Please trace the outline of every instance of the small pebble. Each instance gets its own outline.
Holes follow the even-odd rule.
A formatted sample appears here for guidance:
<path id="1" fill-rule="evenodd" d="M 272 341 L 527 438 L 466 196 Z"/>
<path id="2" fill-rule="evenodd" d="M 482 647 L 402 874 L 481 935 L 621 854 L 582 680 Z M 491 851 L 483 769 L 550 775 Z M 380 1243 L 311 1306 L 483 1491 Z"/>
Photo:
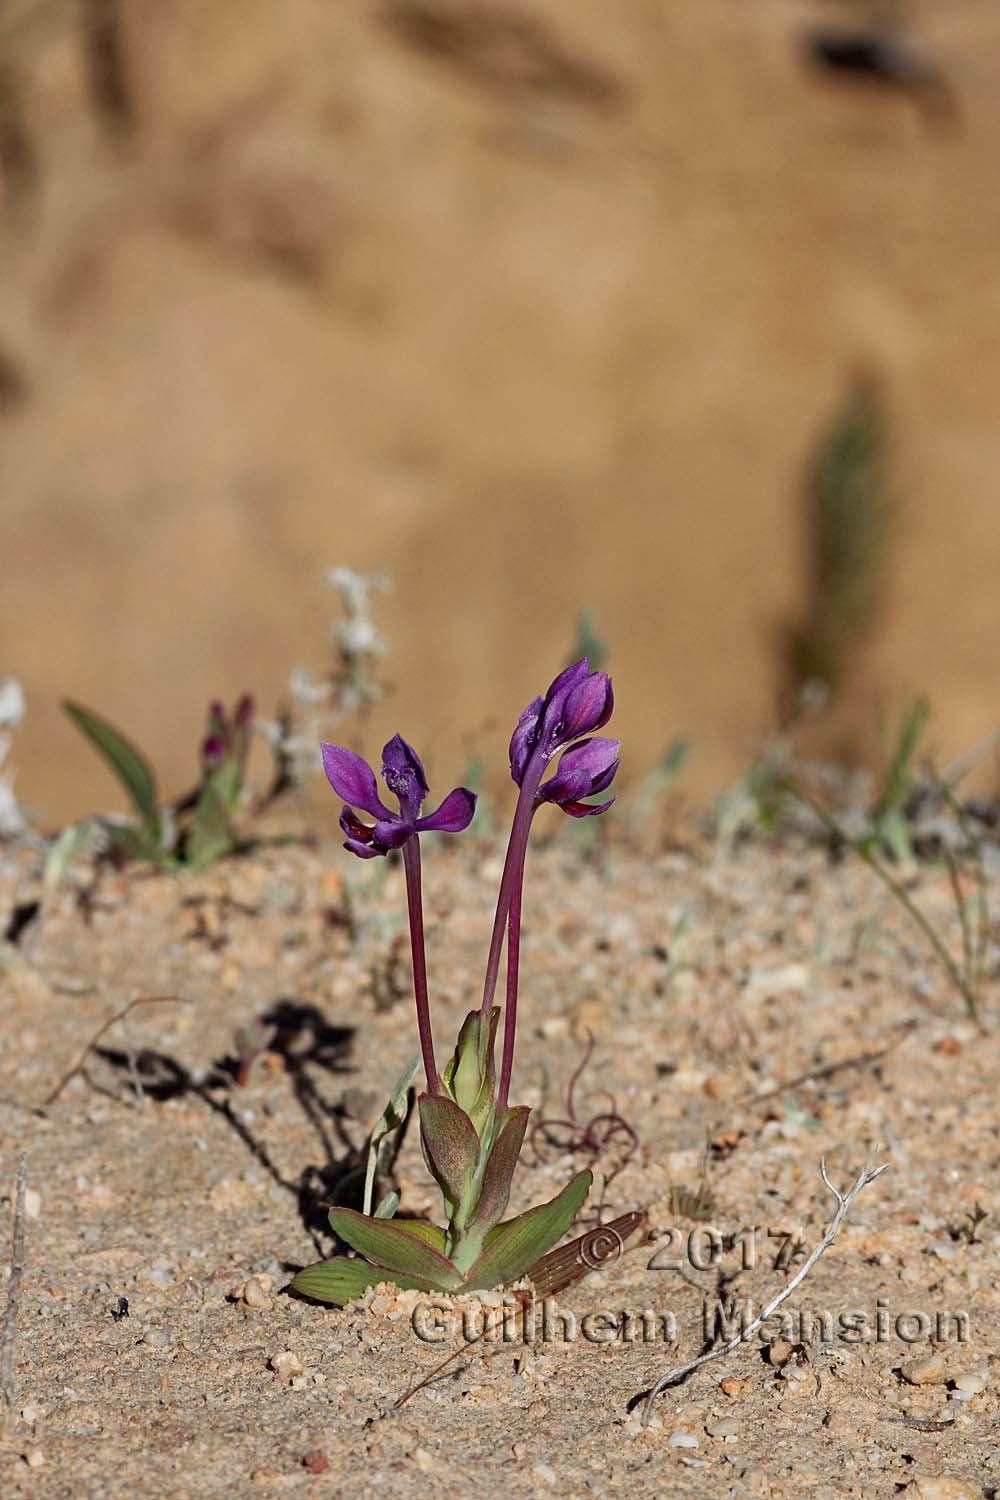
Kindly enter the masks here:
<path id="1" fill-rule="evenodd" d="M 742 1392 L 744 1385 L 743 1379 L 732 1377 L 728 1377 L 719 1382 L 719 1389 L 726 1395 L 730 1397 L 736 1397 Z"/>
<path id="2" fill-rule="evenodd" d="M 301 1462 L 306 1471 L 312 1474 L 319 1474 L 325 1472 L 329 1467 L 329 1461 L 325 1453 L 317 1448 L 304 1454 Z"/>
<path id="3" fill-rule="evenodd" d="M 733 1418 L 723 1418 L 706 1423 L 706 1433 L 710 1436 L 723 1441 L 728 1441 L 738 1438 L 740 1431 L 738 1422 Z"/>
<path id="4" fill-rule="evenodd" d="M 432 1471 L 434 1467 L 434 1461 L 432 1456 L 429 1451 L 422 1447 L 416 1447 L 410 1455 L 410 1457 L 413 1462 L 421 1472 L 428 1473 Z"/>
<path id="5" fill-rule="evenodd" d="M 266 1290 L 257 1277 L 251 1277 L 245 1283 L 242 1290 L 242 1297 L 245 1304 L 251 1308 L 260 1309 L 267 1308 L 270 1304 L 270 1299 Z"/>
<path id="6" fill-rule="evenodd" d="M 945 1375 L 945 1360 L 941 1354 L 936 1353 L 903 1364 L 901 1371 L 903 1379 L 913 1385 L 933 1384 L 942 1381 Z"/>
<path id="7" fill-rule="evenodd" d="M 699 1445 L 699 1439 L 695 1434 L 683 1431 L 676 1431 L 670 1435 L 668 1442 L 668 1446 L 678 1448 L 697 1448 Z"/>
<path id="8" fill-rule="evenodd" d="M 28 1466 L 33 1469 L 37 1469 L 43 1466 L 45 1462 L 44 1454 L 40 1448 L 34 1448 L 25 1455 L 25 1461 Z"/>
<path id="9" fill-rule="evenodd" d="M 151 1329 L 144 1334 L 143 1343 L 156 1349 L 165 1349 L 170 1344 L 171 1340 L 169 1332 L 164 1329 Z"/>
<path id="10" fill-rule="evenodd" d="M 533 1466 L 532 1472 L 536 1479 L 548 1486 L 554 1486 L 557 1481 L 557 1475 L 555 1470 L 547 1464 L 543 1463 L 538 1463 Z"/>
<path id="11" fill-rule="evenodd" d="M 788 1362 L 792 1353 L 792 1345 L 786 1341 L 780 1340 L 773 1340 L 768 1347 L 768 1361 L 774 1367 L 781 1368 Z"/>
<path id="12" fill-rule="evenodd" d="M 981 1372 L 975 1371 L 966 1371 L 957 1375 L 954 1380 L 955 1391 L 970 1395 L 977 1394 L 986 1388 L 987 1380 Z"/>
<path id="13" fill-rule="evenodd" d="M 41 1197 L 38 1191 L 30 1188 L 25 1191 L 24 1206 L 25 1215 L 29 1219 L 35 1220 L 39 1217 L 41 1204 Z"/>
<path id="14" fill-rule="evenodd" d="M 304 1365 L 298 1355 L 291 1351 L 283 1351 L 271 1357 L 270 1364 L 275 1373 L 284 1378 L 290 1378 L 303 1375 Z"/>

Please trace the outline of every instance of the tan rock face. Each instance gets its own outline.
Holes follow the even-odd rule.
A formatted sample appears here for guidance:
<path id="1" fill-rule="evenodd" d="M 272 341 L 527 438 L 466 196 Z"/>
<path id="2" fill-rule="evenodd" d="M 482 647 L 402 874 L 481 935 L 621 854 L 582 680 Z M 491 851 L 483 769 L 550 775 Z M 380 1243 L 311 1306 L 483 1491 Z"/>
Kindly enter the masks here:
<path id="1" fill-rule="evenodd" d="M 872 689 L 924 688 L 936 696 L 942 761 L 990 731 L 991 642 L 996 639 L 998 303 L 992 273 L 1000 210 L 994 186 L 1000 99 L 975 70 L 1000 42 L 1000 15 L 991 3 L 921 8 L 930 48 L 955 63 L 972 96 L 959 139 L 931 139 L 905 97 L 823 83 L 799 64 L 800 8 L 774 6 L 751 28 L 718 7 L 535 3 L 527 28 L 500 16 L 489 36 L 435 17 L 436 5 L 212 7 L 174 0 L 129 26 L 138 125 L 125 157 L 100 132 L 86 96 L 69 6 L 19 44 L 44 211 L 13 217 L 0 252 L 0 427 L 5 482 L 0 668 L 24 679 L 29 715 L 17 750 L 21 795 L 54 820 L 112 802 L 113 787 L 58 713 L 64 693 L 100 707 L 154 750 L 168 791 L 190 781 L 204 703 L 250 686 L 270 708 L 297 662 L 325 663 L 328 602 L 319 579 L 330 563 L 388 567 L 397 586 L 384 611 L 395 695 L 369 732 L 433 725 L 437 738 L 471 732 L 500 760 L 511 715 L 567 654 L 578 610 L 590 606 L 611 643 L 621 691 L 617 728 L 638 771 L 681 729 L 697 744 L 689 785 L 706 789 L 737 772 L 773 715 L 783 628 L 804 597 L 802 463 L 859 361 L 884 373 L 894 414 L 894 487 L 905 507 L 878 635 L 853 666 L 845 706 L 821 734 L 825 746 L 873 746 Z"/>

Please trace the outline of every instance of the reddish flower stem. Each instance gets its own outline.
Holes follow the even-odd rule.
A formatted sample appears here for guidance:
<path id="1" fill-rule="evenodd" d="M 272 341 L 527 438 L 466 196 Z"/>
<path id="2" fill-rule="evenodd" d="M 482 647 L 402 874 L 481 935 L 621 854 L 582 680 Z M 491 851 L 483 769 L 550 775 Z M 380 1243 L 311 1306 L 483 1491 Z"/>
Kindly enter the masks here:
<path id="1" fill-rule="evenodd" d="M 406 884 L 413 978 L 420 1045 L 428 1092 L 435 1095 L 441 1090 L 435 1061 L 428 992 L 422 910 L 421 869 L 419 838 L 415 835 L 407 839 L 402 848 Z"/>
<path id="2" fill-rule="evenodd" d="M 502 1057 L 498 1096 L 498 1116 L 502 1117 L 507 1106 L 512 1072 L 516 1026 L 519 968 L 521 907 L 526 848 L 523 848 L 511 890 L 508 913 L 507 934 L 506 995 Z"/>

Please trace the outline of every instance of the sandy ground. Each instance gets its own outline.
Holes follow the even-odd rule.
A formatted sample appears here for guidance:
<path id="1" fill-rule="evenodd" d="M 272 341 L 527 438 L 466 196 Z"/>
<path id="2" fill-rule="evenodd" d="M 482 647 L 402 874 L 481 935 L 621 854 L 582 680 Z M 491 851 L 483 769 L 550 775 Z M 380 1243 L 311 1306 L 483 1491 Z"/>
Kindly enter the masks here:
<path id="1" fill-rule="evenodd" d="M 396 1413 L 392 1404 L 462 1341 L 422 1342 L 413 1329 L 414 1299 L 383 1291 L 342 1312 L 295 1300 L 282 1291 L 294 1269 L 331 1249 L 322 1215 L 415 1042 L 400 924 L 401 871 L 348 865 L 339 850 L 271 849 L 184 881 L 150 874 L 106 875 L 88 901 L 66 889 L 37 926 L 0 950 L 0 1233 L 8 1240 L 16 1155 L 30 1155 L 26 1264 L 14 1353 L 15 1421 L 0 1445 L 0 1488 L 5 1496 L 141 1496 L 467 1494 L 473 1485 L 502 1495 L 894 1496 L 979 1497 L 1000 1483 L 995 1356 L 999 1350 L 997 1037 L 978 1037 L 911 929 L 864 869 L 797 845 L 724 851 L 695 836 L 651 859 L 609 843 L 582 854 L 569 837 L 532 852 L 516 1098 L 546 1117 L 564 1113 L 566 1088 L 592 1033 L 596 1049 L 575 1095 L 581 1120 L 607 1109 L 606 1089 L 639 1135 L 639 1151 L 602 1192 L 616 1157 L 599 1157 L 588 1216 L 648 1210 L 649 1231 L 556 1300 L 578 1319 L 577 1337 L 470 1349 Z M 825 1152 L 834 1182 L 849 1182 L 876 1141 L 892 1168 L 862 1194 L 842 1235 L 787 1306 L 833 1320 L 828 1343 L 810 1322 L 772 1345 L 755 1339 L 659 1399 L 645 1431 L 633 1399 L 669 1366 L 697 1352 L 721 1290 L 757 1308 L 788 1279 L 782 1245 L 815 1246 L 832 1207 L 816 1167 Z M 501 849 L 476 838 L 427 857 L 430 964 L 439 1048 L 476 1001 Z M 590 1157 L 537 1142 L 518 1170 L 514 1208 L 546 1198 Z M 593 1342 L 579 1332 L 584 1315 L 649 1311 L 675 1318 L 675 1340 Z M 101 1022 L 131 997 L 154 994 L 189 1001 L 141 1008 L 109 1032 L 52 1105 L 38 1108 Z M 233 1081 L 234 1032 L 279 1007 L 284 1022 L 240 1089 Z M 397 1163 L 404 1213 L 437 1213 L 413 1133 Z M 37 890 L 27 855 L 0 878 L 0 922 Z M 946 882 L 930 870 L 915 880 L 914 894 L 953 937 Z M 719 1264 L 706 1262 L 708 1226 L 725 1236 Z M 840 1061 L 847 1065 L 799 1085 L 798 1075 Z M 681 1188 L 709 1197 L 701 1220 Z M 861 1314 L 860 1342 L 839 1320 Z"/>

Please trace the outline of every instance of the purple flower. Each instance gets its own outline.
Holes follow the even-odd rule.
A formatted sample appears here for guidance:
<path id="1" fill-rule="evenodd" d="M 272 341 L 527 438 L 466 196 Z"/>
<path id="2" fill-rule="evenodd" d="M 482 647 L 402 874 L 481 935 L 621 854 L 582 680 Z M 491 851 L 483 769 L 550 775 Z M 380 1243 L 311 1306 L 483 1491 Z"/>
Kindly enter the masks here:
<path id="1" fill-rule="evenodd" d="M 231 719 L 221 701 L 215 700 L 209 705 L 207 733 L 201 744 L 201 761 L 204 774 L 209 775 L 220 767 L 230 754 L 239 766 L 241 781 L 245 770 L 251 739 L 255 707 L 253 697 L 244 694 L 236 703 Z"/>
<path id="2" fill-rule="evenodd" d="M 418 816 L 429 791 L 423 766 L 416 752 L 397 734 L 383 748 L 382 776 L 399 803 L 399 813 L 386 808 L 379 795 L 374 771 L 361 757 L 348 749 L 327 744 L 321 746 L 324 769 L 331 786 L 345 802 L 339 823 L 347 836 L 345 847 L 361 858 L 373 858 L 400 847 L 413 835 L 426 831 L 459 832 L 469 826 L 475 812 L 476 796 L 466 788 L 457 788 L 448 795 L 436 811 L 424 817 Z M 362 822 L 353 808 L 360 809 L 374 819 L 374 826 Z"/>
<path id="3" fill-rule="evenodd" d="M 610 807 L 614 799 L 598 804 L 585 804 L 581 799 L 606 789 L 615 777 L 620 763 L 620 741 L 597 736 L 576 744 L 565 751 L 553 776 L 541 785 L 536 796 L 536 803 L 549 802 L 555 803 L 571 816 L 578 818 L 599 815 Z"/>
<path id="4" fill-rule="evenodd" d="M 510 743 L 511 774 L 517 786 L 523 783 L 529 762 L 536 756 L 545 764 L 561 750 L 566 750 L 556 774 L 536 793 L 535 806 L 544 801 L 554 801 L 574 817 L 590 816 L 605 811 L 612 801 L 594 807 L 582 804 L 580 798 L 607 788 L 617 771 L 619 742 L 598 737 L 579 744 L 575 743 L 607 723 L 614 708 L 612 682 L 604 671 L 589 672 L 589 662 L 585 657 L 560 673 L 550 686 L 544 698 L 538 696 L 522 712 Z"/>

